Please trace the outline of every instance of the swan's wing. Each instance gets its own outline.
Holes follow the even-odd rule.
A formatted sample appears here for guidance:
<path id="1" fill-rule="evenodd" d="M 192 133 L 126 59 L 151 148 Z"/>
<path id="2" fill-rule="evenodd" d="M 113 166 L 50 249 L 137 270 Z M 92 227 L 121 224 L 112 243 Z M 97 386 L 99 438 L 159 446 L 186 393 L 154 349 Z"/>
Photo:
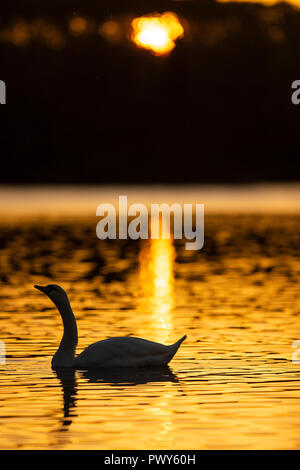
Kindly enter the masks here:
<path id="1" fill-rule="evenodd" d="M 94 343 L 89 346 L 80 354 L 76 357 L 76 365 L 85 367 L 118 366 L 125 364 L 128 366 L 147 366 L 149 362 L 153 361 L 161 362 L 161 358 L 168 354 L 170 346 L 166 346 L 162 344 L 134 337 L 114 337 Z"/>

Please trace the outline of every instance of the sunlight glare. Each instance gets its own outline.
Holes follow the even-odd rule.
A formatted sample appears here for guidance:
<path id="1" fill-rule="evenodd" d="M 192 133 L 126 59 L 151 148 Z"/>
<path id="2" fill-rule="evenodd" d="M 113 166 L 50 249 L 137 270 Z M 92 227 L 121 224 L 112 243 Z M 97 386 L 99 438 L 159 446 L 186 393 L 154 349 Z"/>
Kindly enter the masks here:
<path id="1" fill-rule="evenodd" d="M 131 24 L 133 29 L 132 40 L 137 46 L 151 50 L 156 55 L 161 55 L 168 54 L 175 46 L 175 40 L 183 36 L 184 30 L 176 14 L 170 12 L 166 12 L 161 15 L 157 14 L 139 17 L 134 19 Z"/>
<path id="2" fill-rule="evenodd" d="M 142 249 L 139 257 L 140 265 L 140 284 L 142 291 L 142 307 L 146 313 L 151 313 L 151 327 L 155 330 L 160 341 L 164 342 L 168 340 L 169 334 L 172 328 L 172 320 L 171 311 L 174 305 L 174 293 L 173 289 L 174 277 L 173 271 L 174 267 L 175 251 L 172 240 L 160 238 L 161 239 L 149 239 Z"/>

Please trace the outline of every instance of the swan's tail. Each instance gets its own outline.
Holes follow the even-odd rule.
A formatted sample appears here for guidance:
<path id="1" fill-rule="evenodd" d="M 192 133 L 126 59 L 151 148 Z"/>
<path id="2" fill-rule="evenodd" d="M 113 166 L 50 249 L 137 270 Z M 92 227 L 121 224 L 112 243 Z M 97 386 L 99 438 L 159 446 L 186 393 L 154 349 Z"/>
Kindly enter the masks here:
<path id="1" fill-rule="evenodd" d="M 187 337 L 185 334 L 183 337 L 173 344 L 169 346 L 168 345 L 167 363 L 169 363 L 173 357 L 175 355 L 181 344 Z"/>
<path id="2" fill-rule="evenodd" d="M 174 348 L 175 351 L 177 351 L 182 342 L 188 337 L 185 334 L 184 336 L 172 345 L 171 344 L 170 348 Z"/>

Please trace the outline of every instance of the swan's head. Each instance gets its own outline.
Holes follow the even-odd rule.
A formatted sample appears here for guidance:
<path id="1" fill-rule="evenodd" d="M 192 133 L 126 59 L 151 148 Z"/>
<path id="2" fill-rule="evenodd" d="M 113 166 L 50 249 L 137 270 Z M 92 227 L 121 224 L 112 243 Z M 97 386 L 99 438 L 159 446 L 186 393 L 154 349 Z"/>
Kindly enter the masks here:
<path id="1" fill-rule="evenodd" d="M 50 285 L 44 286 L 34 285 L 34 287 L 47 295 L 53 302 L 56 306 L 62 305 L 67 302 L 68 302 L 68 298 L 66 292 L 59 285 L 51 284 Z"/>

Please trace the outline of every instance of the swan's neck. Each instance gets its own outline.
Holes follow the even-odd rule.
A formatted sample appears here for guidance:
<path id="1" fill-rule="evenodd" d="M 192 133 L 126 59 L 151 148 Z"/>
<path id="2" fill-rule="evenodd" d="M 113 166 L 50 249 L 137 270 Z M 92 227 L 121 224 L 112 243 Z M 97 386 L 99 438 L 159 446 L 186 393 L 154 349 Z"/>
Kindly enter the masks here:
<path id="1" fill-rule="evenodd" d="M 64 330 L 62 339 L 59 347 L 52 360 L 52 367 L 71 367 L 75 356 L 75 352 L 78 341 L 78 337 L 76 320 L 69 302 L 68 300 L 62 304 L 57 306 L 62 318 Z"/>

